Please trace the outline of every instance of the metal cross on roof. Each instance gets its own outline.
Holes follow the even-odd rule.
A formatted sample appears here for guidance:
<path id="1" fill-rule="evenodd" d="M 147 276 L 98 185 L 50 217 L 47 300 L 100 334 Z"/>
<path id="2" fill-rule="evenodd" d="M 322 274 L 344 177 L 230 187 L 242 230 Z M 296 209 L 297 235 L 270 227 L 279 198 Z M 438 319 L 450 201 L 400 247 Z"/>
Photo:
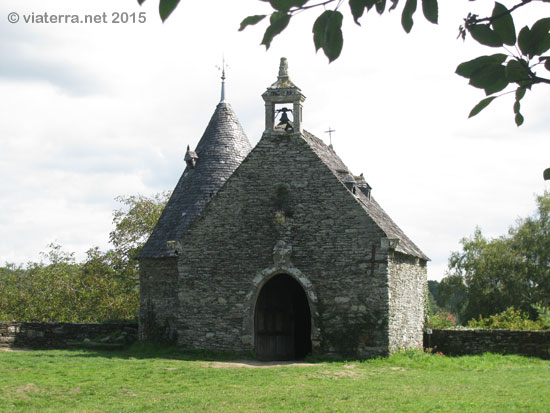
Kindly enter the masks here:
<path id="1" fill-rule="evenodd" d="M 329 134 L 329 139 L 330 145 L 329 145 L 332 149 L 332 141 L 331 136 L 332 138 L 332 133 L 336 131 L 332 129 L 331 128 L 329 125 L 329 129 L 324 132 Z"/>
<path id="2" fill-rule="evenodd" d="M 225 70 L 228 66 L 225 62 L 225 58 L 223 54 L 222 57 L 222 66 L 215 65 L 217 69 L 222 71 L 222 75 L 221 78 L 222 82 L 221 91 L 221 97 L 220 102 L 224 102 L 225 100 L 225 81 L 226 77 L 225 74 Z"/>
<path id="3" fill-rule="evenodd" d="M 216 66 L 217 69 L 222 71 L 222 80 L 225 80 L 225 68 L 229 67 L 228 66 L 225 62 L 225 58 L 223 54 L 222 57 L 222 64 L 221 66 L 217 65 Z"/>

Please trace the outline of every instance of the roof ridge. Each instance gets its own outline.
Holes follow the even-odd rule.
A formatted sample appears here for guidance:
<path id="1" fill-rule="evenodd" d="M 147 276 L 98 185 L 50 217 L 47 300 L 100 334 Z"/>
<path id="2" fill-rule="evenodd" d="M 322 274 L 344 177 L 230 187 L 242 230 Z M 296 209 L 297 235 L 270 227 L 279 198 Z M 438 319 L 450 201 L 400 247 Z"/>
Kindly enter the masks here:
<path id="1" fill-rule="evenodd" d="M 358 203 L 380 228 L 385 233 L 388 238 L 398 238 L 400 241 L 396 247 L 396 251 L 409 255 L 415 256 L 428 261 L 429 259 L 390 217 L 375 200 L 372 196 L 368 198 L 360 189 L 355 196 Z M 306 130 L 304 130 L 302 135 L 304 139 L 320 159 L 332 172 L 345 187 L 344 176 L 354 176 L 338 155 L 336 153 L 333 148 L 325 144 L 322 140 Z"/>

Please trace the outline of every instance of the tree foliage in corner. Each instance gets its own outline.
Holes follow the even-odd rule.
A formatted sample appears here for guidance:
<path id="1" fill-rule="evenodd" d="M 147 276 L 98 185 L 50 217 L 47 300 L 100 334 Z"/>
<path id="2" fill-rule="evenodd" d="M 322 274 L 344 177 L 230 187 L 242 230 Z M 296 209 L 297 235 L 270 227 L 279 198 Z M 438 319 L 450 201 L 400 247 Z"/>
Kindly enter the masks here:
<path id="1" fill-rule="evenodd" d="M 159 14 L 163 22 L 166 21 L 166 20 L 178 5 L 180 0 L 159 0 Z M 138 4 L 141 5 L 146 1 L 144 0 L 137 0 Z"/>
<path id="2" fill-rule="evenodd" d="M 516 126 L 523 125 L 524 118 L 520 111 L 521 107 L 521 102 L 527 91 L 537 84 L 550 84 L 550 55 L 546 52 L 550 51 L 550 18 L 542 18 L 533 23 L 531 27 L 525 26 L 517 33 L 512 14 L 515 10 L 534 2 L 534 0 L 522 0 L 509 9 L 499 2 L 495 2 L 491 16 L 483 17 L 471 13 L 467 16 L 459 30 L 459 37 L 465 39 L 468 34 L 480 44 L 488 47 L 503 49 L 503 53 L 499 53 L 482 56 L 459 65 L 456 69 L 456 73 L 468 79 L 470 85 L 482 89 L 488 97 L 482 100 L 470 111 L 469 118 L 477 115 L 496 98 L 504 94 L 514 92 L 514 100 L 513 109 Z M 544 75 L 538 76 L 537 69 L 543 70 Z M 513 89 L 506 92 L 509 86 Z"/>
<path id="3" fill-rule="evenodd" d="M 330 63 L 340 56 L 343 46 L 343 37 L 342 26 L 346 7 L 342 11 L 343 0 L 327 0 L 323 1 L 305 0 L 259 0 L 269 3 L 274 11 L 271 15 L 270 23 L 266 30 L 262 44 L 269 48 L 271 42 L 276 35 L 282 32 L 293 16 L 306 10 L 317 8 L 324 8 L 323 12 L 318 16 L 313 25 L 313 40 L 316 51 L 322 49 Z M 359 19 L 366 13 L 372 10 L 381 15 L 397 8 L 399 0 L 353 0 L 349 0 L 347 11 L 351 16 L 356 24 L 360 25 Z M 413 25 L 413 16 L 417 9 L 418 0 L 404 0 L 405 4 L 402 11 L 402 27 L 408 34 L 411 30 Z M 421 0 L 424 17 L 435 25 L 438 20 L 438 7 L 437 0 Z M 240 32 L 250 25 L 255 25 L 264 19 L 268 15 L 254 15 L 244 19 L 239 27 Z M 281 29 L 278 20 L 273 21 L 273 16 L 284 16 L 285 25 Z"/>
<path id="4" fill-rule="evenodd" d="M 269 22 L 261 42 L 268 50 L 274 38 L 286 29 L 292 17 L 304 11 L 323 7 L 323 12 L 317 17 L 312 28 L 314 45 L 317 51 L 321 48 L 331 63 L 339 57 L 343 47 L 343 39 L 342 24 L 345 12 L 340 10 L 345 0 L 258 0 L 270 5 L 274 12 L 268 14 L 247 16 L 240 24 L 239 31 L 243 30 L 247 27 L 259 23 L 269 16 Z M 428 21 L 437 24 L 438 20 L 438 5 L 437 0 L 402 0 L 405 5 L 402 11 L 402 25 L 407 34 L 411 31 L 413 24 L 413 16 L 417 10 L 417 3 L 421 1 L 423 14 Z M 360 25 L 359 19 L 367 12 L 373 10 L 382 15 L 387 11 L 391 11 L 397 8 L 399 0 L 348 0 L 348 11 L 356 24 Z M 159 10 L 162 21 L 165 21 L 172 11 L 177 7 L 179 0 L 159 0 Z M 143 4 L 146 0 L 137 0 L 139 4 Z"/>
<path id="5" fill-rule="evenodd" d="M 495 1 L 492 15 L 483 18 L 474 13 L 469 13 L 459 31 L 459 37 L 465 39 L 468 34 L 477 42 L 486 47 L 503 49 L 501 53 L 484 55 L 461 64 L 456 68 L 456 73 L 469 79 L 469 85 L 483 90 L 487 97 L 481 100 L 469 113 L 469 117 L 475 116 L 501 95 L 514 92 L 513 112 L 516 126 L 523 125 L 524 119 L 521 110 L 521 102 L 527 91 L 537 84 L 550 84 L 550 56 L 547 52 L 550 48 L 550 18 L 541 18 L 529 26 L 525 26 L 517 33 L 513 17 L 514 11 L 535 3 L 550 3 L 550 0 L 514 0 L 518 3 L 508 8 L 501 3 Z M 239 32 L 249 26 L 257 24 L 269 16 L 269 22 L 261 42 L 268 49 L 275 37 L 284 31 L 294 16 L 304 11 L 315 9 L 323 9 L 322 13 L 316 19 L 312 28 L 314 45 L 316 50 L 322 49 L 330 63 L 340 56 L 343 46 L 342 22 L 345 14 L 349 13 L 356 24 L 360 25 L 359 20 L 367 13 L 372 10 L 381 15 L 398 8 L 399 0 L 258 0 L 270 5 L 273 10 L 271 14 L 254 15 L 246 17 L 240 24 Z M 402 0 L 401 25 L 407 33 L 411 32 L 414 22 L 413 18 L 420 4 L 425 19 L 434 24 L 438 23 L 439 8 L 437 0 Z M 164 22 L 178 4 L 180 0 L 159 0 L 160 16 Z M 141 4 L 146 0 L 136 0 Z M 343 6 L 346 2 L 349 8 Z"/>

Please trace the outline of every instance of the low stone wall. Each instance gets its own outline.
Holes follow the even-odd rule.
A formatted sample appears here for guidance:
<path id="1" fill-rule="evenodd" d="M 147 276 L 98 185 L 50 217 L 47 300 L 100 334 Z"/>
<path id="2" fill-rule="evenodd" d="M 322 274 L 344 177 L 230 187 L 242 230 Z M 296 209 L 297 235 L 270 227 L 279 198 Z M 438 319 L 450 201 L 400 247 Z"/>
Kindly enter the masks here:
<path id="1" fill-rule="evenodd" d="M 0 347 L 42 348 L 63 348 L 79 346 L 102 346 L 106 348 L 115 348 L 127 345 L 137 340 L 137 323 L 65 323 L 43 322 L 0 322 Z"/>
<path id="2" fill-rule="evenodd" d="M 506 354 L 515 354 L 529 356 L 535 356 L 543 358 L 550 358 L 550 331 L 493 330 L 467 329 L 469 330 L 432 330 L 430 335 L 424 332 L 424 347 L 435 348 L 435 351 L 439 351 L 446 355 L 462 355 L 481 354 L 487 352 Z"/>

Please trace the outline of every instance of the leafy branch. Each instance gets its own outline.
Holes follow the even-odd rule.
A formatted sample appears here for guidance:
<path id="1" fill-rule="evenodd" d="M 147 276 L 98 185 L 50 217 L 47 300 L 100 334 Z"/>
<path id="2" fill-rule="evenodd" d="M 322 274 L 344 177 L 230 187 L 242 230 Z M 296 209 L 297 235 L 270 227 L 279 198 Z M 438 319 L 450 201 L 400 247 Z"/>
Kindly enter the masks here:
<path id="1" fill-rule="evenodd" d="M 310 0 L 259 0 L 265 2 L 269 2 L 274 11 L 269 15 L 255 15 L 246 17 L 241 23 L 239 31 L 243 30 L 247 27 L 258 23 L 269 16 L 269 25 L 264 34 L 261 44 L 269 48 L 273 39 L 285 29 L 293 16 L 304 11 L 322 7 L 324 10 L 315 21 L 312 28 L 314 45 L 317 51 L 321 48 L 331 63 L 340 56 L 343 46 L 343 40 L 342 25 L 344 14 L 339 10 L 345 0 L 329 0 L 318 2 L 314 2 Z M 359 20 L 364 14 L 374 8 L 381 16 L 386 10 L 387 3 L 392 3 L 387 11 L 393 11 L 397 6 L 400 0 L 352 0 L 348 0 L 350 11 L 355 23 L 360 26 Z M 409 34 L 413 25 L 413 16 L 417 8 L 417 0 L 405 0 L 401 21 L 403 29 Z M 437 0 L 421 0 L 423 12 L 426 19 L 432 23 L 437 24 L 438 18 L 438 7 Z M 333 9 L 326 9 L 332 3 L 336 3 Z"/>
<path id="2" fill-rule="evenodd" d="M 550 78 L 535 71 L 542 68 L 550 72 L 550 55 L 545 54 L 550 48 L 550 18 L 541 18 L 530 26 L 524 26 L 517 35 L 512 14 L 519 9 L 535 3 L 550 3 L 550 0 L 519 0 L 519 2 L 508 9 L 499 2 L 494 2 L 494 8 L 490 16 L 483 17 L 470 12 L 459 29 L 459 38 L 465 40 L 468 34 L 477 42 L 484 46 L 504 49 L 505 53 L 482 56 L 459 65 L 456 69 L 456 73 L 469 79 L 470 85 L 484 90 L 487 97 L 478 103 L 470 112 L 469 118 L 475 116 L 488 106 L 494 99 L 508 93 L 497 94 L 510 86 L 515 88 L 515 98 L 513 106 L 515 123 L 519 126 L 525 121 L 520 111 L 521 102 L 527 90 L 531 90 L 534 85 L 542 84 L 550 85 Z M 268 14 L 247 16 L 240 24 L 239 32 L 268 18 L 269 22 L 261 42 L 268 50 L 273 39 L 285 30 L 293 17 L 299 13 L 318 8 L 323 10 L 314 23 L 312 28 L 313 40 L 316 51 L 322 49 L 330 62 L 336 60 L 342 52 L 344 39 L 342 29 L 343 20 L 346 13 L 341 6 L 346 2 L 354 22 L 360 26 L 359 21 L 365 14 L 374 9 L 379 15 L 396 10 L 400 0 L 258 0 L 270 5 L 274 12 Z M 411 31 L 414 23 L 413 18 L 420 2 L 425 19 L 434 24 L 438 23 L 438 0 L 402 0 L 401 25 L 407 34 Z M 181 0 L 159 0 L 159 11 L 162 21 L 166 20 Z M 514 47 L 515 53 L 510 52 L 506 47 Z M 141 4 L 146 0 L 136 0 Z"/>
<path id="3" fill-rule="evenodd" d="M 470 13 L 465 20 L 465 25 L 473 25 L 485 22 L 487 22 L 490 24 L 494 21 L 511 14 L 515 10 L 537 0 L 521 0 L 523 1 L 508 9 L 504 8 L 504 10 L 500 10 L 500 12 L 484 18 L 478 18 L 478 15 Z M 459 29 L 462 35 L 461 37 L 464 39 L 466 34 L 464 29 L 462 25 Z"/>
<path id="4" fill-rule="evenodd" d="M 550 48 L 550 18 L 543 18 L 535 22 L 531 27 L 524 26 L 517 36 L 512 13 L 516 10 L 536 0 L 524 0 L 509 9 L 500 3 L 496 2 L 491 16 L 480 18 L 476 15 L 471 13 L 464 19 L 465 24 L 459 28 L 459 37 L 466 38 L 467 33 L 480 44 L 490 47 L 502 47 L 509 53 L 500 53 L 487 56 L 482 56 L 459 65 L 456 69 L 456 73 L 469 79 L 469 84 L 477 88 L 483 89 L 488 97 L 482 100 L 471 110 L 469 117 L 475 116 L 485 108 L 496 98 L 505 94 L 495 95 L 510 85 L 515 85 L 515 98 L 513 108 L 516 126 L 520 126 L 524 122 L 524 118 L 520 111 L 520 102 L 527 90 L 531 90 L 535 84 L 550 84 L 550 79 L 537 75 L 535 67 L 542 64 L 546 70 L 550 71 L 550 56 L 543 56 Z M 506 46 L 514 46 L 517 54 L 508 52 Z"/>

